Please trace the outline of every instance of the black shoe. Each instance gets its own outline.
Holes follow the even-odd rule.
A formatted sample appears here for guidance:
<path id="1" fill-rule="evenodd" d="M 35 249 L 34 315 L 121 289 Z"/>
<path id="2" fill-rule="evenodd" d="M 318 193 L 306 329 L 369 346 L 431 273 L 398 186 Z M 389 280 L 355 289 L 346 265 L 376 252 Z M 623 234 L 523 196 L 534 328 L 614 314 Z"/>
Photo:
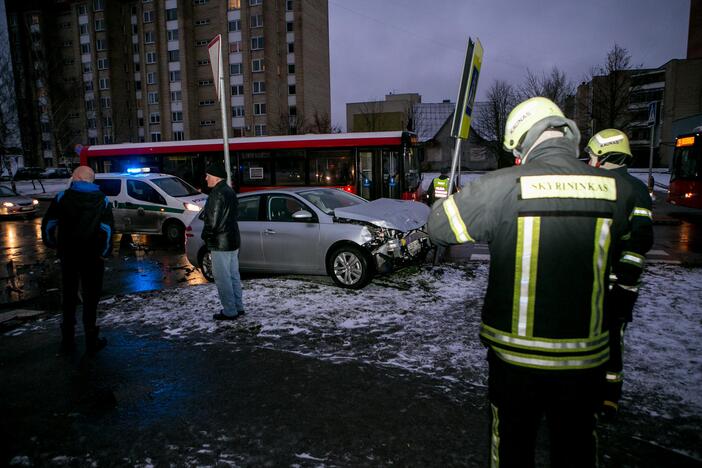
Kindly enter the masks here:
<path id="1" fill-rule="evenodd" d="M 216 320 L 224 321 L 229 320 L 234 320 L 239 318 L 242 314 L 240 313 L 236 315 L 232 316 L 226 315 L 222 313 L 218 313 L 213 315 L 213 319 Z"/>
<path id="2" fill-rule="evenodd" d="M 107 340 L 104 338 L 95 338 L 95 339 L 86 343 L 86 353 L 91 355 L 95 355 L 104 348 L 105 348 L 107 344 Z"/>

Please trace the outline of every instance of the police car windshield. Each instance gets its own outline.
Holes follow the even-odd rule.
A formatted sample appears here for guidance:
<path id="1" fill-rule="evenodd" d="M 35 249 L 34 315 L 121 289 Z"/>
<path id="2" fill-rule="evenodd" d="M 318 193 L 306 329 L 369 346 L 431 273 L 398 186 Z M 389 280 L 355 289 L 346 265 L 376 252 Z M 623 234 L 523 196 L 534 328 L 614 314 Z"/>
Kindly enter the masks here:
<path id="1" fill-rule="evenodd" d="M 336 189 L 317 189 L 298 193 L 299 195 L 309 202 L 313 204 L 318 208 L 328 215 L 333 215 L 335 209 L 341 207 L 345 207 L 357 205 L 368 201 L 355 195 Z"/>
<path id="2" fill-rule="evenodd" d="M 17 194 L 10 189 L 6 187 L 2 186 L 0 186 L 0 196 L 7 197 L 17 196 Z"/>
<path id="3" fill-rule="evenodd" d="M 176 177 L 163 177 L 165 178 L 152 179 L 152 182 L 169 195 L 175 197 L 185 197 L 199 194 L 200 192 L 188 183 Z"/>

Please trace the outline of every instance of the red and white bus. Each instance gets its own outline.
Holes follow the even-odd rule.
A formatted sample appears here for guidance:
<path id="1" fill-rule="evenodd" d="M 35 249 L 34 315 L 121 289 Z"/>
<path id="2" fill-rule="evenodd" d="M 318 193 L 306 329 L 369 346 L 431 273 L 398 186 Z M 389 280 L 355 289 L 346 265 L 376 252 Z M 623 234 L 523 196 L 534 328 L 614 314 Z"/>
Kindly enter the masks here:
<path id="1" fill-rule="evenodd" d="M 371 200 L 383 197 L 388 198 L 419 200 L 420 176 L 418 155 L 415 136 L 407 132 L 387 132 L 322 134 L 231 138 L 229 142 L 233 184 L 237 190 L 242 192 L 286 186 L 314 186 L 337 187 Z M 221 139 L 142 143 L 132 143 L 86 146 L 80 151 L 80 163 L 91 167 L 97 172 L 126 172 L 130 169 L 147 167 L 151 170 L 175 175 L 191 183 L 198 188 L 204 187 L 205 168 L 211 161 L 223 159 L 223 145 Z"/>
<path id="2" fill-rule="evenodd" d="M 668 201 L 673 204 L 697 208 L 702 208 L 702 131 L 690 134 L 678 136 L 676 140 L 671 172 Z"/>

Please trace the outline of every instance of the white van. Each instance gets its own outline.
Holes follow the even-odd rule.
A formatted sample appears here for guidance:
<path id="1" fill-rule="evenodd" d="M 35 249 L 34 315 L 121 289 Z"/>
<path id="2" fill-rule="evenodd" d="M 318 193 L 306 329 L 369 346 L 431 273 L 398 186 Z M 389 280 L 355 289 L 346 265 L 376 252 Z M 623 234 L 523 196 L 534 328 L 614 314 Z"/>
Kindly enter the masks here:
<path id="1" fill-rule="evenodd" d="M 183 180 L 170 174 L 150 173 L 146 168 L 123 173 L 97 173 L 95 182 L 111 202 L 117 232 L 145 234 L 163 234 L 170 242 L 183 242 L 185 227 L 197 216 L 204 206 L 208 196 L 202 193 Z"/>

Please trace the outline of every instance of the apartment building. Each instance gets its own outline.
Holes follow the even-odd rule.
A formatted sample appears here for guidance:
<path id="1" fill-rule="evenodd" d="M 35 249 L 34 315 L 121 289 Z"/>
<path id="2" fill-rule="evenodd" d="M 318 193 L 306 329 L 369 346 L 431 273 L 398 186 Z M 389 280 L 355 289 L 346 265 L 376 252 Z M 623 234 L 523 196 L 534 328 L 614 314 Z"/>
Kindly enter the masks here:
<path id="1" fill-rule="evenodd" d="M 13 62 L 22 107 L 23 135 L 28 158 L 44 165 L 57 165 L 70 158 L 75 145 L 213 138 L 222 137 L 221 111 L 217 100 L 207 46 L 218 33 L 222 35 L 226 101 L 231 137 L 298 133 L 306 130 L 311 119 L 330 119 L 328 4 L 322 0 L 96 0 L 41 2 L 9 0 L 7 6 Z"/>

